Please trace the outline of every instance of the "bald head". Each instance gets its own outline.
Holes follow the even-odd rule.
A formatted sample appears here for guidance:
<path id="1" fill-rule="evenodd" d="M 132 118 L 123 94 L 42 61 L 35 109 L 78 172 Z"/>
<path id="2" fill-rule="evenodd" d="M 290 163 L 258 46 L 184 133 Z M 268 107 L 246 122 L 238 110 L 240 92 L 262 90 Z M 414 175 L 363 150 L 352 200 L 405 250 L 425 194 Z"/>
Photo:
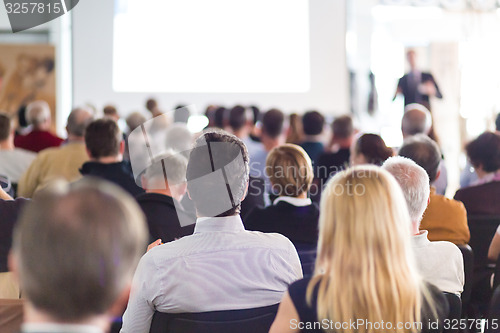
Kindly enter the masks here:
<path id="1" fill-rule="evenodd" d="M 402 120 L 402 128 L 403 137 L 407 137 L 418 134 L 425 134 L 427 135 L 430 131 L 432 124 L 432 120 L 431 115 L 427 108 L 422 105 L 416 103 L 412 103 L 405 107 L 405 111 Z"/>
<path id="2" fill-rule="evenodd" d="M 78 138 L 83 138 L 85 131 L 86 126 L 91 122 L 93 118 L 93 114 L 89 111 L 85 109 L 81 108 L 76 108 L 71 111 L 68 117 L 67 123 L 67 127 L 66 127 L 68 134 Z"/>
<path id="3" fill-rule="evenodd" d="M 418 227 L 428 203 L 428 199 L 430 194 L 429 178 L 425 170 L 410 159 L 400 156 L 388 158 L 381 167 L 393 175 L 401 187 L 407 204 L 410 217 L 414 225 Z"/>

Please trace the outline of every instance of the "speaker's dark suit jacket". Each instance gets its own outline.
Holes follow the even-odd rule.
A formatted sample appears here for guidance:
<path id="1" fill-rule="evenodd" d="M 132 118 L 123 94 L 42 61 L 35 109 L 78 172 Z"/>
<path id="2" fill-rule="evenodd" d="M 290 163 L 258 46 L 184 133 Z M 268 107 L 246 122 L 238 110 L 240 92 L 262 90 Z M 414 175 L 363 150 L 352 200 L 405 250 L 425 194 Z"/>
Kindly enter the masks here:
<path id="1" fill-rule="evenodd" d="M 417 90 L 418 83 L 412 83 L 410 73 L 408 73 L 399 79 L 398 86 L 402 91 L 404 99 L 405 106 L 414 103 L 418 103 L 423 105 L 430 109 L 429 95 L 422 94 Z M 422 72 L 420 76 L 420 85 L 429 81 L 433 83 L 436 89 L 436 98 L 442 98 L 442 95 L 436 82 L 431 73 Z"/>

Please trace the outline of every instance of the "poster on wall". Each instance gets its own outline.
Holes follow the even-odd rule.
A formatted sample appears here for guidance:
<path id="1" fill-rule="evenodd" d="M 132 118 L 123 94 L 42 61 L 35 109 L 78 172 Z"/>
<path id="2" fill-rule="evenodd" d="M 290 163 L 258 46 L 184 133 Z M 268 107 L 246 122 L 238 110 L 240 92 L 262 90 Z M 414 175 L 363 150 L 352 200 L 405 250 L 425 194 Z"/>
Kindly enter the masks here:
<path id="1" fill-rule="evenodd" d="M 55 119 L 56 84 L 55 81 L 55 49 L 53 45 L 35 44 L 0 44 L 0 111 L 8 113 L 13 116 L 14 119 L 18 119 L 17 115 L 31 102 L 35 100 L 44 100 L 49 104 L 52 114 L 52 119 Z"/>

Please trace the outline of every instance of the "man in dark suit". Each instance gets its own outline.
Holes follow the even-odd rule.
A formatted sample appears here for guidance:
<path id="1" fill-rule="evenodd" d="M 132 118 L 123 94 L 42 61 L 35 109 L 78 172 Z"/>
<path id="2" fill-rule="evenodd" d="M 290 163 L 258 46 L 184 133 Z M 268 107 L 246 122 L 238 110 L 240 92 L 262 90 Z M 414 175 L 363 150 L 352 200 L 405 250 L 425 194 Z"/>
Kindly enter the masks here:
<path id="1" fill-rule="evenodd" d="M 402 77 L 399 80 L 396 92 L 393 99 L 395 99 L 398 94 L 403 94 L 405 106 L 409 104 L 416 103 L 424 105 L 430 110 L 430 102 L 429 98 L 432 97 L 442 98 L 442 95 L 436 82 L 431 73 L 423 72 L 417 69 L 416 62 L 416 55 L 414 50 L 409 50 L 407 53 L 407 59 L 410 66 L 410 71 Z"/>
<path id="2" fill-rule="evenodd" d="M 181 154 L 176 154 L 172 152 L 157 157 L 151 166 L 147 168 L 142 178 L 142 182 L 147 192 L 135 197 L 146 216 L 150 234 L 152 240 L 159 239 L 164 243 L 166 243 L 185 236 L 193 234 L 196 216 L 194 210 L 188 213 L 180 203 L 186 192 L 186 177 L 187 159 Z"/>
<path id="3" fill-rule="evenodd" d="M 144 218 L 139 208 L 132 198 L 113 184 L 93 179 L 80 181 L 70 187 L 63 184 L 54 185 L 42 190 L 23 212 L 15 228 L 13 250 L 9 263 L 11 269 L 19 279 L 25 299 L 23 333 L 103 333 L 108 331 L 112 318 L 120 314 L 127 301 L 133 275 L 140 257 L 145 252 L 147 233 Z"/>

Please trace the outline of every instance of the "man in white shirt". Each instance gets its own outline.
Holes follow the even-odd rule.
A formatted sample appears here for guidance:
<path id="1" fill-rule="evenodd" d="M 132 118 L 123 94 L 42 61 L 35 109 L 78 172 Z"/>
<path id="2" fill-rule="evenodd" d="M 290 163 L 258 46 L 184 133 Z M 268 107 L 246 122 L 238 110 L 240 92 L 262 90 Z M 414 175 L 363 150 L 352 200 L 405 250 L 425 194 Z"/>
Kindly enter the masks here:
<path id="1" fill-rule="evenodd" d="M 30 151 L 14 147 L 14 131 L 10 117 L 4 113 L 0 113 L 0 175 L 7 176 L 11 182 L 16 183 L 18 182 L 21 176 L 26 170 L 35 158 L 36 154 Z"/>
<path id="2" fill-rule="evenodd" d="M 384 163 L 382 167 L 393 175 L 402 188 L 408 208 L 409 213 L 412 223 L 411 227 L 413 244 L 417 265 L 421 274 L 426 281 L 433 284 L 442 291 L 459 295 L 462 293 L 465 280 L 463 257 L 457 246 L 450 242 L 444 241 L 429 241 L 427 237 L 428 232 L 425 230 L 419 230 L 420 223 L 424 212 L 429 202 L 430 191 L 429 184 L 429 178 L 426 171 L 410 159 L 400 156 L 390 158 Z"/>
<path id="3" fill-rule="evenodd" d="M 108 332 L 112 318 L 120 314 L 127 300 L 135 267 L 146 246 L 147 230 L 143 214 L 138 206 L 132 198 L 113 184 L 93 179 L 81 181 L 70 186 L 64 184 L 52 185 L 40 192 L 24 211 L 14 231 L 13 253 L 9 261 L 11 270 L 19 277 L 21 288 L 25 299 L 23 333 L 101 333 Z"/>
<path id="4" fill-rule="evenodd" d="M 194 234 L 154 248 L 142 257 L 136 272 L 128 306 L 123 318 L 122 332 L 131 333 L 149 332 L 152 318 L 155 311 L 170 313 L 201 312 L 256 308 L 279 303 L 289 284 L 303 277 L 301 265 L 296 251 L 292 243 L 283 235 L 246 231 L 239 216 L 240 206 L 247 192 L 249 172 L 247 149 L 240 139 L 228 133 L 216 130 L 207 132 L 198 138 L 190 155 L 187 170 L 187 191 L 196 208 L 197 219 Z"/>

